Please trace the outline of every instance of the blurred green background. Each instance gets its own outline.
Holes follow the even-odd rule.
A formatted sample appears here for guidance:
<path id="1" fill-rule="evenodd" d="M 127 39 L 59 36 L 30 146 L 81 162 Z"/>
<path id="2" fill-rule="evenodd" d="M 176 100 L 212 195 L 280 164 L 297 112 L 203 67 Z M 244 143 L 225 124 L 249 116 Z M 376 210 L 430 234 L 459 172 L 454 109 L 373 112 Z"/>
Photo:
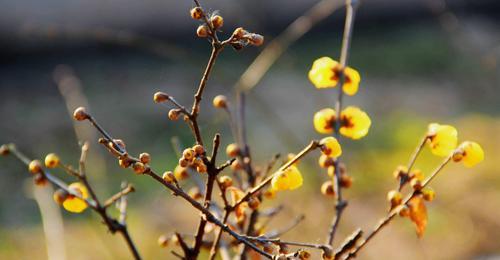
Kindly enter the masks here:
<path id="1" fill-rule="evenodd" d="M 496 1 L 412 1 L 378 0 L 362 3 L 355 25 L 350 64 L 362 74 L 361 90 L 354 98 L 346 97 L 346 104 L 355 104 L 368 112 L 373 121 L 369 136 L 359 141 L 342 140 L 348 172 L 355 178 L 354 186 L 345 192 L 349 204 L 336 239 L 337 244 L 358 226 L 368 231 L 386 212 L 385 193 L 397 185 L 391 173 L 400 164 L 405 164 L 430 122 L 452 124 L 458 129 L 460 140 L 473 140 L 483 144 L 486 160 L 471 170 L 457 164 L 447 167 L 431 186 L 437 191 L 437 199 L 429 205 L 429 226 L 424 238 L 417 239 L 410 221 L 399 218 L 379 234 L 359 255 L 359 259 L 500 259 L 500 217 L 500 178 L 496 161 L 500 148 L 499 68 L 500 46 L 500 3 Z M 159 90 L 169 93 L 183 104 L 189 104 L 209 55 L 209 43 L 195 37 L 196 22 L 189 18 L 188 11 L 193 5 L 190 1 L 57 1 L 6 1 L 0 2 L 0 143 L 14 142 L 32 158 L 43 158 L 49 152 L 59 153 L 64 161 L 76 165 L 79 155 L 78 143 L 68 109 L 87 103 L 94 116 L 116 137 L 125 140 L 129 151 L 136 154 L 146 151 L 152 154 L 152 167 L 159 172 L 173 169 L 178 159 L 171 144 L 171 137 L 178 137 L 184 148 L 194 143 L 186 124 L 167 120 L 168 109 L 152 102 L 152 94 Z M 248 134 L 256 164 L 264 165 L 275 153 L 297 152 L 312 139 L 321 137 L 312 128 L 312 115 L 319 109 L 334 105 L 337 90 L 317 90 L 307 81 L 307 73 L 314 59 L 323 56 L 339 57 L 344 13 L 341 9 L 319 23 L 290 47 L 248 95 Z M 183 201 L 175 198 L 151 180 L 122 169 L 96 142 L 97 134 L 88 125 L 76 123 L 77 130 L 92 143 L 88 166 L 89 177 L 102 199 L 118 191 L 121 180 L 129 180 L 138 190 L 130 196 L 129 223 L 130 231 L 145 259 L 173 259 L 169 249 L 158 248 L 156 241 L 159 235 L 177 231 L 193 234 L 199 215 Z M 0 259 L 47 259 L 47 247 L 39 207 L 54 207 L 49 190 L 34 190 L 26 168 L 13 158 L 0 158 Z M 305 214 L 305 220 L 294 230 L 284 235 L 285 240 L 321 242 L 324 238 L 333 212 L 333 201 L 322 196 L 318 187 L 328 177 L 317 165 L 315 153 L 299 164 L 306 182 L 300 190 L 280 193 L 273 202 L 266 202 L 264 206 L 283 204 L 286 208 L 271 224 L 269 229 L 280 229 L 300 214 Z M 120 237 L 110 235 L 94 213 L 73 214 L 57 209 L 47 219 L 57 222 L 59 210 L 63 217 L 64 231 L 50 225 L 45 227 L 61 239 L 55 248 L 65 248 L 54 259 L 125 259 L 130 257 Z M 201 3 L 210 10 L 218 10 L 225 19 L 224 34 L 228 35 L 238 26 L 263 34 L 269 42 L 317 1 L 239 1 L 209 0 Z M 233 98 L 235 82 L 265 45 L 258 48 L 250 47 L 238 52 L 227 48 L 218 60 L 202 104 L 201 122 L 205 140 L 210 140 L 216 132 L 221 132 L 224 146 L 232 142 L 226 115 L 211 106 L 211 99 L 220 93 Z M 440 162 L 426 150 L 416 164 L 427 173 Z"/>

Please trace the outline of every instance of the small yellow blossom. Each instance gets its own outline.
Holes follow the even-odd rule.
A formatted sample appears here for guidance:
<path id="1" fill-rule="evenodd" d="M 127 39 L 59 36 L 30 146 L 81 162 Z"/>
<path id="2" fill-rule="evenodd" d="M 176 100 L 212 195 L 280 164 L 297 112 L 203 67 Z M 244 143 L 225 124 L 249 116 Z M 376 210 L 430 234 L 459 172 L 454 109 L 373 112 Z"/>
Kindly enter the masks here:
<path id="1" fill-rule="evenodd" d="M 326 134 L 334 132 L 333 131 L 333 126 L 335 119 L 336 111 L 330 108 L 325 108 L 315 113 L 313 122 L 315 130 L 320 133 L 322 134 Z"/>
<path id="2" fill-rule="evenodd" d="M 325 137 L 320 141 L 320 145 L 322 145 L 321 149 L 323 153 L 324 154 L 330 157 L 338 157 L 342 154 L 342 150 L 340 145 L 336 138 L 334 137 Z"/>
<path id="3" fill-rule="evenodd" d="M 371 120 L 367 114 L 359 108 L 352 106 L 347 106 L 341 113 L 341 122 L 340 133 L 345 136 L 355 140 L 364 137 L 368 132 L 371 125 Z"/>
<path id="4" fill-rule="evenodd" d="M 309 79 L 313 84 L 317 88 L 331 88 L 336 87 L 339 81 L 340 76 L 341 68 L 340 64 L 336 61 L 328 57 L 323 57 L 314 61 L 311 69 L 308 74 Z M 346 67 L 344 70 L 345 81 L 343 87 L 343 91 L 347 94 L 352 96 L 357 93 L 359 85 L 361 78 L 358 72 L 350 67 Z"/>
<path id="5" fill-rule="evenodd" d="M 428 127 L 428 131 L 429 143 L 431 150 L 432 154 L 443 157 L 449 156 L 456 147 L 457 145 L 457 130 L 453 126 L 447 125 L 442 125 L 435 123 L 431 123 Z"/>
<path id="6" fill-rule="evenodd" d="M 277 190 L 275 191 L 289 190 L 293 190 L 300 187 L 303 183 L 303 179 L 301 174 L 297 167 L 292 165 L 286 169 L 279 172 L 274 176 L 271 183 L 272 189 Z"/>
<path id="7" fill-rule="evenodd" d="M 482 148 L 478 143 L 469 141 L 464 141 L 459 147 L 452 158 L 456 161 L 463 161 L 464 165 L 467 167 L 472 167 L 484 160 L 484 152 Z"/>
<path id="8" fill-rule="evenodd" d="M 63 201 L 63 206 L 67 211 L 75 213 L 79 213 L 83 211 L 88 207 L 87 203 L 79 198 L 78 198 L 74 196 L 70 195 Z M 88 197 L 88 192 L 87 188 L 81 183 L 77 182 L 75 183 L 69 184 L 68 189 L 77 194 L 81 196 L 82 198 L 87 199 Z"/>

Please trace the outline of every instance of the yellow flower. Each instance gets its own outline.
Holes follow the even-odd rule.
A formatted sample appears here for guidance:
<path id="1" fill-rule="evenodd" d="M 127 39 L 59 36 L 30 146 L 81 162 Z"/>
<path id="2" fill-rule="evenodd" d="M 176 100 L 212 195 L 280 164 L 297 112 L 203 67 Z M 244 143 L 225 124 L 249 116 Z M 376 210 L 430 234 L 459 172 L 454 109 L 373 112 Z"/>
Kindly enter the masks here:
<path id="1" fill-rule="evenodd" d="M 363 111 L 357 107 L 349 106 L 344 109 L 341 113 L 341 122 L 340 133 L 345 136 L 355 140 L 364 137 L 368 132 L 371 125 L 371 120 L 367 114 Z"/>
<path id="2" fill-rule="evenodd" d="M 58 166 L 60 162 L 60 161 L 59 157 L 55 154 L 53 153 L 49 153 L 45 158 L 45 166 L 48 168 L 54 168 Z"/>
<path id="3" fill-rule="evenodd" d="M 88 207 L 87 203 L 79 198 L 78 198 L 74 196 L 70 195 L 64 200 L 63 205 L 63 207 L 68 211 L 75 213 L 79 213 L 86 209 Z M 88 191 L 84 185 L 82 183 L 76 182 L 76 183 L 69 184 L 68 189 L 77 194 L 81 196 L 82 198 L 87 199 L 88 197 Z"/>
<path id="4" fill-rule="evenodd" d="M 333 109 L 329 108 L 325 108 L 315 113 L 313 121 L 314 127 L 316 131 L 322 134 L 326 134 L 334 132 L 333 131 L 333 124 L 335 120 L 335 116 L 336 112 Z"/>
<path id="5" fill-rule="evenodd" d="M 429 143 L 432 153 L 438 156 L 444 157 L 445 156 L 449 156 L 457 146 L 457 130 L 453 126 L 447 125 L 442 125 L 435 123 L 431 123 L 428 127 L 428 136 L 430 141 Z"/>
<path id="6" fill-rule="evenodd" d="M 320 145 L 322 145 L 321 149 L 324 154 L 330 157 L 337 157 L 341 155 L 342 154 L 342 150 L 340 145 L 336 138 L 332 137 L 325 137 L 320 141 Z"/>
<path id="7" fill-rule="evenodd" d="M 274 176 L 271 183 L 272 189 L 277 191 L 288 190 L 293 190 L 302 186 L 303 180 L 302 176 L 298 168 L 292 165 L 286 169 L 279 172 Z"/>
<path id="8" fill-rule="evenodd" d="M 464 165 L 467 167 L 472 167 L 484 160 L 484 152 L 482 148 L 478 143 L 469 141 L 465 141 L 460 145 L 458 150 L 454 153 L 453 159 L 456 161 L 463 161 Z"/>
<path id="9" fill-rule="evenodd" d="M 317 88 L 331 88 L 336 87 L 339 81 L 341 68 L 338 62 L 328 57 L 322 57 L 314 61 L 311 69 L 308 74 L 309 79 L 313 84 Z M 344 70 L 344 74 L 345 80 L 343 87 L 343 91 L 347 94 L 352 96 L 357 92 L 361 78 L 358 72 L 350 67 L 346 67 Z"/>

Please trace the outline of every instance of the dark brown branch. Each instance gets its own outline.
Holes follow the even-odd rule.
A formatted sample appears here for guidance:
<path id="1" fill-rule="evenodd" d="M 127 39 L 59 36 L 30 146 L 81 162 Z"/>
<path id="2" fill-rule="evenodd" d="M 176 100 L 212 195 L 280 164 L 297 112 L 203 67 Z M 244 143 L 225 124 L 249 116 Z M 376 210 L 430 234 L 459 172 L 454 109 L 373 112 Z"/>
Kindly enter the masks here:
<path id="1" fill-rule="evenodd" d="M 341 69 L 339 75 L 339 81 L 337 85 L 338 89 L 338 98 L 336 104 L 336 118 L 339 119 L 334 122 L 335 138 L 340 139 L 340 122 L 342 106 L 343 92 L 343 87 L 345 80 L 344 70 L 347 65 L 354 21 L 355 16 L 358 5 L 358 0 L 346 0 L 346 14 L 340 59 Z M 343 200 L 342 193 L 342 188 L 340 185 L 340 158 L 336 159 L 334 164 L 335 168 L 334 173 L 334 189 L 336 193 L 336 197 L 335 214 L 332 220 L 332 223 L 327 236 L 327 244 L 332 245 L 333 243 L 335 234 L 344 210 L 347 205 L 347 201 Z"/>

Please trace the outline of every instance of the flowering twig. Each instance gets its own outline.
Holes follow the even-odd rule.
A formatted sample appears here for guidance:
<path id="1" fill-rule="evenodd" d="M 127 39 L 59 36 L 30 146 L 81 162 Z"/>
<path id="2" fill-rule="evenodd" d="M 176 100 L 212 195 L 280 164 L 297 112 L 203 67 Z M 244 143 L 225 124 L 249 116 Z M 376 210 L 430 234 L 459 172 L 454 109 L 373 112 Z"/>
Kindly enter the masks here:
<path id="1" fill-rule="evenodd" d="M 346 14 L 343 38 L 340 59 L 340 64 L 341 68 L 339 73 L 338 92 L 338 96 L 336 104 L 336 118 L 339 119 L 334 122 L 335 136 L 338 140 L 340 138 L 341 114 L 343 95 L 343 87 L 345 80 L 344 70 L 347 65 L 349 54 L 350 45 L 352 37 L 352 32 L 356 11 L 358 7 L 358 0 L 346 0 Z M 334 183 L 334 189 L 336 193 L 336 200 L 335 213 L 327 238 L 327 244 L 332 245 L 336 231 L 344 210 L 347 205 L 347 201 L 344 200 L 342 196 L 342 188 L 340 185 L 340 158 L 337 158 L 334 163 L 334 176 L 335 174 Z"/>
<path id="2" fill-rule="evenodd" d="M 402 207 L 407 206 L 410 201 L 415 197 L 420 194 L 420 190 L 415 190 L 404 199 L 403 203 L 399 206 L 390 211 L 388 215 L 379 221 L 377 225 L 374 228 L 360 244 L 356 246 L 354 250 L 349 253 L 345 259 L 350 259 L 356 256 L 356 255 L 375 235 L 379 233 L 380 230 L 388 224 L 389 224 L 392 219 L 398 214 Z M 452 155 L 449 155 L 433 172 L 422 184 L 422 189 L 426 187 L 441 171 L 452 159 Z"/>

